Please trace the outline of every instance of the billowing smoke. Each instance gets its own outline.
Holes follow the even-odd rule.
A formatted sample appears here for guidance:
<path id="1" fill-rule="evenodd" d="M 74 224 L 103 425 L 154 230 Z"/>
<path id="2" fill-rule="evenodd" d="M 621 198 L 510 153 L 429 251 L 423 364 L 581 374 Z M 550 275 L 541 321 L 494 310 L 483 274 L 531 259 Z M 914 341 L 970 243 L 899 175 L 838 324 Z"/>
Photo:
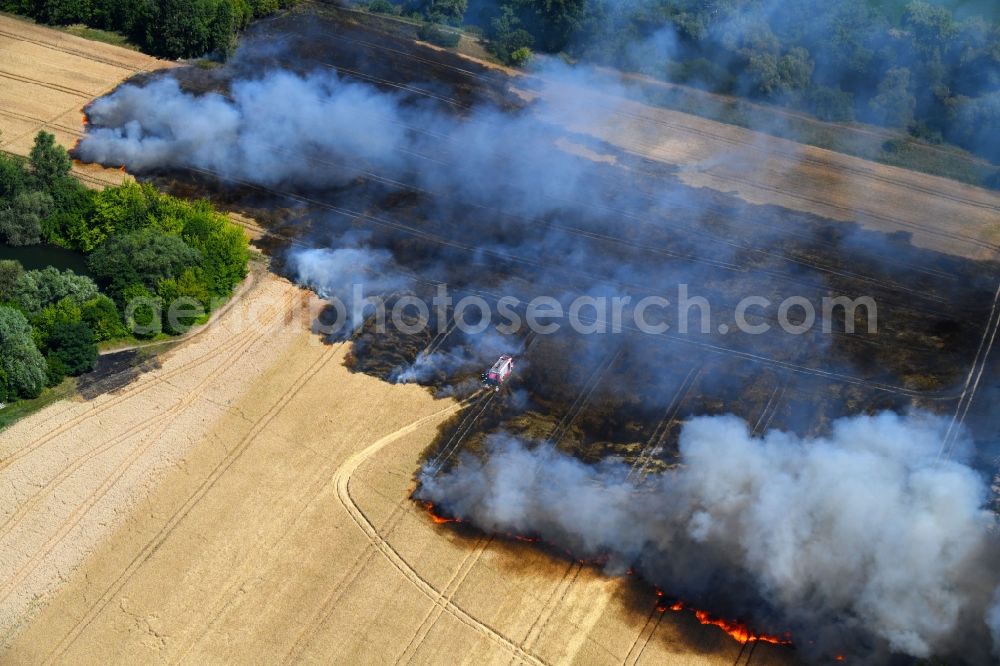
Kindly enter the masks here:
<path id="1" fill-rule="evenodd" d="M 321 297 L 339 305 L 342 310 L 332 313 L 334 319 L 323 324 L 329 329 L 329 335 L 335 338 L 348 336 L 373 312 L 378 298 L 385 294 L 405 287 L 408 282 L 388 251 L 363 247 L 346 246 L 333 249 L 315 248 L 291 252 L 288 256 L 288 264 L 299 283 L 317 292 Z"/>
<path id="2" fill-rule="evenodd" d="M 334 72 L 320 72 L 302 75 L 276 69 L 257 79 L 242 79 L 233 83 L 229 98 L 217 93 L 198 95 L 183 92 L 175 78 L 159 78 L 142 87 L 129 84 L 96 101 L 86 110 L 93 126 L 78 145 L 79 156 L 86 161 L 125 165 L 131 170 L 172 167 L 203 168 L 227 178 L 244 179 L 268 186 L 291 182 L 330 186 L 354 178 L 366 162 L 377 162 L 398 148 L 406 129 L 397 122 L 397 100 L 368 86 L 341 80 Z M 316 169 L 314 158 L 337 162 L 337 169 Z"/>
<path id="3" fill-rule="evenodd" d="M 506 353 L 520 355 L 524 350 L 522 342 L 503 336 L 492 330 L 488 330 L 477 334 L 467 334 L 457 327 L 450 330 L 446 328 L 440 333 L 456 338 L 461 338 L 461 342 L 449 346 L 448 350 L 421 351 L 411 365 L 398 367 L 390 374 L 390 381 L 397 383 L 428 383 L 434 380 L 443 380 L 450 376 L 476 374 L 493 363 L 500 354 Z M 519 365 L 522 369 L 526 361 L 522 360 Z"/>
<path id="4" fill-rule="evenodd" d="M 547 445 L 530 444 L 502 434 L 492 435 L 485 459 L 467 456 L 450 471 L 439 476 L 424 474 L 417 494 L 446 512 L 492 532 L 533 535 L 584 558 L 607 557 L 612 571 L 632 567 L 668 593 L 689 601 L 711 600 L 725 611 L 753 617 L 771 631 L 789 630 L 831 655 L 855 649 L 870 657 L 874 646 L 918 657 L 957 652 L 976 662 L 976 645 L 989 645 L 987 626 L 999 646 L 1000 608 L 990 597 L 998 586 L 996 516 L 986 508 L 989 487 L 975 471 L 959 462 L 937 459 L 945 421 L 925 414 L 884 414 L 838 419 L 826 437 L 802 438 L 779 431 L 752 438 L 746 422 L 731 416 L 693 418 L 685 426 L 680 437 L 681 467 L 638 485 L 629 477 L 630 467 L 614 460 L 590 466 Z"/>
<path id="5" fill-rule="evenodd" d="M 620 90 L 596 72 L 551 65 L 534 84 L 556 91 L 517 112 L 479 104 L 458 111 L 419 95 L 357 83 L 296 54 L 271 51 L 258 60 L 238 54 L 222 94 L 182 89 L 171 76 L 121 88 L 88 108 L 91 125 L 78 147 L 80 158 L 139 170 L 194 168 L 272 189 L 276 208 L 288 193 L 311 204 L 301 241 L 318 247 L 284 254 L 284 269 L 301 283 L 346 306 L 346 335 L 370 314 L 365 298 L 429 290 L 428 284 L 447 283 L 457 293 L 556 297 L 672 294 L 681 282 L 712 302 L 712 353 L 652 335 L 539 336 L 537 346 L 523 351 L 524 338 L 483 334 L 418 340 L 407 355 L 393 337 L 389 380 L 427 382 L 462 395 L 500 352 L 519 355 L 512 391 L 494 402 L 497 422 L 547 416 L 575 404 L 579 429 L 608 425 L 597 441 L 629 419 L 653 433 L 664 415 L 693 413 L 702 395 L 747 414 L 767 407 L 742 402 L 769 361 L 781 361 L 822 387 L 784 377 L 799 403 L 776 418 L 800 430 L 878 399 L 909 400 L 913 381 L 943 391 L 976 352 L 954 341 L 979 339 L 977 314 L 993 293 L 992 269 L 915 248 L 899 238 L 685 187 L 669 175 L 671 167 L 638 158 L 586 134 L 588 126 L 614 121 Z M 792 631 L 801 650 L 836 651 L 964 654 L 970 661 L 984 661 L 1000 630 L 994 517 L 984 509 L 987 488 L 968 466 L 938 459 L 942 424 L 932 417 L 883 415 L 836 421 L 828 437 L 804 439 L 777 431 L 756 439 L 736 417 L 692 419 L 680 439 L 684 467 L 636 486 L 629 467 L 611 459 L 593 467 L 546 446 L 495 433 L 486 459 L 468 457 L 442 477 L 423 476 L 420 495 L 489 531 L 533 533 L 581 557 L 609 555 L 612 569 L 635 568 L 669 593 L 725 614 L 753 619 L 766 632 Z M 742 296 L 858 295 L 857 285 L 889 306 L 873 341 L 829 336 L 728 336 L 714 333 Z M 725 350 L 743 348 L 762 366 L 726 364 Z M 658 54 L 674 48 L 667 32 L 646 44 Z M 746 147 L 753 164 L 764 163 L 765 145 Z M 828 371 L 840 371 L 858 381 L 837 384 Z M 903 388 L 882 394 L 865 381 Z M 620 440 L 632 444 L 641 427 L 627 430 Z M 276 69 L 281 55 L 298 71 Z"/>
<path id="6" fill-rule="evenodd" d="M 588 169 L 583 161 L 552 148 L 558 134 L 529 115 L 510 115 L 486 104 L 462 120 L 429 104 L 343 78 L 331 70 L 316 70 L 301 74 L 273 68 L 256 77 L 235 79 L 227 96 L 217 92 L 197 93 L 182 90 L 175 78 L 163 77 L 143 85 L 127 84 L 87 108 L 90 127 L 76 148 L 81 160 L 124 166 L 133 172 L 162 167 L 205 169 L 225 179 L 236 179 L 266 186 L 289 185 L 312 187 L 343 185 L 360 174 L 375 172 L 384 177 L 414 179 L 418 186 L 436 192 L 460 192 L 483 205 L 501 205 L 508 214 L 542 214 L 568 206 L 575 209 L 594 202 L 577 181 Z M 553 62 L 550 71 L 566 83 L 587 78 Z"/>

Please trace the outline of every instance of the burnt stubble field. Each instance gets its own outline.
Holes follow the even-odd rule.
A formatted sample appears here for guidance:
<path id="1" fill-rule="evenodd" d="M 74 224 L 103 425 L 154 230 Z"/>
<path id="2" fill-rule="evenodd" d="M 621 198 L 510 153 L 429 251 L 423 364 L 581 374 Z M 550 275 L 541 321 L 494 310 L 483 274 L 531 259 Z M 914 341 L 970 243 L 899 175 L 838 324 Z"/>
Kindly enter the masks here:
<path id="1" fill-rule="evenodd" d="M 678 425 L 691 415 L 734 413 L 759 429 L 775 428 L 816 435 L 838 416 L 918 406 L 944 415 L 956 411 L 990 317 L 998 265 L 913 247 L 906 233 L 880 234 L 853 224 L 772 206 L 748 204 L 733 195 L 682 185 L 672 167 L 550 125 L 544 128 L 552 153 L 559 139 L 606 157 L 601 162 L 573 155 L 579 185 L 601 203 L 560 201 L 554 193 L 543 215 L 518 212 L 503 199 L 519 197 L 518 184 L 507 177 L 533 158 L 515 145 L 498 158 L 494 182 L 477 184 L 491 192 L 423 188 L 399 172 L 386 175 L 370 168 L 334 187 L 284 183 L 266 187 L 202 171 L 152 170 L 142 175 L 178 194 L 207 196 L 220 205 L 252 214 L 269 230 L 263 242 L 280 267 L 288 248 L 333 245 L 346 235 L 363 234 L 369 247 L 388 251 L 410 279 L 400 292 L 432 297 L 436 284 L 448 284 L 455 299 L 477 294 L 494 303 L 503 294 L 526 302 L 539 295 L 664 296 L 675 302 L 679 283 L 712 304 L 709 332 L 676 333 L 649 335 L 627 328 L 619 334 L 578 335 L 567 328 L 525 342 L 526 332 L 481 340 L 436 319 L 424 335 L 359 330 L 352 362 L 354 369 L 390 379 L 431 351 L 443 362 L 422 364 L 413 378 L 442 392 L 464 391 L 498 352 L 519 352 L 523 361 L 508 392 L 496 397 L 454 450 L 478 447 L 486 432 L 503 429 L 548 440 L 588 460 L 617 454 L 649 471 L 674 460 Z M 275 68 L 304 72 L 326 67 L 400 96 L 403 103 L 464 119 L 473 107 L 486 105 L 508 114 L 529 114 L 531 104 L 512 94 L 507 76 L 451 54 L 349 23 L 342 15 L 297 13 L 255 24 L 233 63 L 216 69 L 186 68 L 175 73 L 185 91 L 226 93 L 232 80 Z M 777 302 L 798 295 L 819 306 L 824 297 L 871 297 L 878 304 L 877 332 L 868 333 L 865 309 L 859 310 L 856 334 L 845 333 L 844 310 L 835 309 L 831 333 L 788 334 L 779 329 L 774 311 L 749 310 L 748 321 L 773 326 L 767 335 L 718 334 L 719 325 L 733 326 L 735 304 L 750 294 Z M 448 137 L 425 132 L 420 170 L 462 169 L 450 160 L 462 152 Z M 319 156 L 292 156 L 319 170 L 336 171 L 342 164 Z M 441 447 L 454 440 L 461 418 L 439 438 Z M 691 310 L 691 329 L 700 327 L 700 310 Z M 972 424 L 988 418 L 971 408 Z"/>

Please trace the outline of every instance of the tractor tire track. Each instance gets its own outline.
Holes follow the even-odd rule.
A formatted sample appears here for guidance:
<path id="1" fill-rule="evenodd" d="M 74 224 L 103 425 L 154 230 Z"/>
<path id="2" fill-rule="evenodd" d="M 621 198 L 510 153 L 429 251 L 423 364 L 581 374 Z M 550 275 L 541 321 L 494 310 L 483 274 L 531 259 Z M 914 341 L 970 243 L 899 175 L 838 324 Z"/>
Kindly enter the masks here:
<path id="1" fill-rule="evenodd" d="M 530 627 L 521 644 L 524 650 L 531 651 L 540 639 L 556 611 L 560 607 L 582 571 L 585 563 L 579 562 L 573 562 L 566 570 L 560 580 L 553 589 L 532 625 Z"/>
<path id="2" fill-rule="evenodd" d="M 406 561 L 377 530 L 351 496 L 349 487 L 351 476 L 365 461 L 389 444 L 414 431 L 427 422 L 457 410 L 458 404 L 416 421 L 408 426 L 377 441 L 365 449 L 351 456 L 338 470 L 334 478 L 338 498 L 356 525 L 394 567 L 434 604 L 439 606 L 458 620 L 498 646 L 510 652 L 518 659 L 536 666 L 543 664 L 538 658 L 527 652 L 509 638 L 487 624 L 475 618 L 448 598 L 442 597 L 440 592 L 409 565 Z"/>
<path id="3" fill-rule="evenodd" d="M 238 596 L 237 592 L 242 585 L 253 576 L 252 557 L 247 557 L 238 566 L 234 566 L 232 573 L 222 587 L 223 591 L 215 597 L 211 607 L 205 615 L 207 619 L 196 636 L 189 640 L 172 663 L 176 665 L 185 662 L 187 656 L 216 625 L 230 607 Z M 301 495 L 299 510 L 293 519 L 286 521 L 284 529 L 265 549 L 268 553 L 272 552 L 290 536 L 302 517 L 313 504 L 322 491 L 329 486 L 330 467 L 321 464 L 316 466 L 314 473 L 305 485 L 306 490 Z M 345 575 L 333 587 L 332 595 L 338 590 L 346 589 L 363 569 L 375 550 L 369 544 L 355 559 Z M 409 501 L 403 500 L 396 504 L 386 521 L 384 528 L 387 535 L 392 534 Z M 373 409 L 378 412 L 385 404 L 389 398 L 388 394 L 383 394 Z M 321 611 L 325 610 L 331 597 L 327 597 L 320 606 Z M 295 493 L 296 488 L 282 497 L 286 499 Z M 299 644 L 297 639 L 293 647 Z M 305 626 L 311 626 L 311 621 Z"/>
<path id="4" fill-rule="evenodd" d="M 228 452 L 191 496 L 171 516 L 159 531 L 133 559 L 107 589 L 52 649 L 44 663 L 51 664 L 65 660 L 64 655 L 80 636 L 106 608 L 139 569 L 155 554 L 189 513 L 215 485 L 222 476 L 240 459 L 256 438 L 283 410 L 314 377 L 346 347 L 342 344 L 328 348 L 300 375 L 289 389 L 254 426 L 238 445 Z"/>
<path id="5" fill-rule="evenodd" d="M 939 457 L 950 454 L 959 435 L 980 383 L 1000 327 L 1000 285 L 998 285 L 992 304 L 991 312 L 973 364 L 968 374 L 954 415 L 947 430 L 939 453 Z"/>
<path id="6" fill-rule="evenodd" d="M 825 169 L 833 169 L 862 177 L 867 180 L 873 180 L 904 189 L 939 198 L 944 198 L 965 205 L 991 211 L 1000 211 L 998 206 L 953 194 L 933 190 L 915 183 L 878 174 L 875 170 L 846 164 L 835 164 L 831 161 L 783 150 L 770 146 L 767 151 L 772 155 L 776 155 L 789 160 Z M 655 118 L 605 105 L 605 109 L 617 115 L 624 116 L 713 140 L 739 147 L 754 148 L 758 145 L 753 142 L 691 126 Z M 775 144 L 785 141 L 810 148 L 810 144 L 799 144 L 793 140 L 775 136 Z M 834 151 L 829 151 L 850 158 L 860 160 L 865 159 Z"/>
<path id="7" fill-rule="evenodd" d="M 83 91 L 53 83 L 27 77 L 1 70 L 0 71 L 0 78 L 6 78 L 18 82 L 45 88 L 61 93 L 88 99 L 95 97 L 95 94 L 89 92 Z"/>
<path id="8" fill-rule="evenodd" d="M 0 30 L 0 36 L 6 37 L 13 40 L 37 45 L 50 50 L 77 57 L 131 72 L 132 75 L 148 71 L 147 69 L 139 68 L 105 59 L 100 58 L 90 53 L 74 49 L 58 46 L 54 43 L 33 39 L 23 36 Z"/>
<path id="9" fill-rule="evenodd" d="M 151 372 L 148 378 L 132 383 L 125 391 L 115 394 L 113 398 L 93 406 L 38 438 L 16 450 L 4 458 L 0 459 L 0 472 L 58 436 L 70 430 L 84 421 L 102 413 L 134 397 L 183 373 L 217 359 L 220 352 L 225 352 L 258 331 L 252 329 L 238 334 L 221 345 L 208 350 L 202 355 L 177 367 L 162 373 Z M 277 312 L 284 312 L 296 296 L 284 296 L 280 306 L 261 323 L 263 327 L 269 326 L 277 316 Z"/>
<path id="10" fill-rule="evenodd" d="M 493 536 L 480 538 L 462 561 L 441 592 L 437 600 L 428 611 L 404 650 L 395 661 L 396 665 L 410 663 L 444 611 L 441 601 L 446 600 L 450 602 L 479 560 L 481 556 L 493 541 Z"/>
<path id="11" fill-rule="evenodd" d="M 50 538 L 11 577 L 5 580 L 0 588 L 0 602 L 5 601 L 21 582 L 35 571 L 42 562 L 67 536 L 120 479 L 126 472 L 149 448 L 158 443 L 159 437 L 175 416 L 200 398 L 203 391 L 223 374 L 231 366 L 224 362 L 210 373 L 180 401 L 167 410 L 133 427 L 129 431 L 79 458 L 45 486 L 10 519 L 5 524 L 5 530 L 0 538 L 8 536 L 33 507 L 87 461 L 129 439 L 149 425 L 157 425 L 158 429 L 152 434 L 144 438 L 142 445 L 136 448 L 79 504 Z M 226 360 L 236 357 L 264 336 L 258 336 L 235 350 Z"/>
<path id="12" fill-rule="evenodd" d="M 622 666 L 635 666 L 638 662 L 647 646 L 658 629 L 663 619 L 665 612 L 654 606 L 642 628 L 636 637 L 625 658 L 622 662 Z"/>
<path id="13" fill-rule="evenodd" d="M 151 435 L 143 437 L 144 444 L 134 449 L 95 492 L 102 491 L 98 497 L 91 493 L 81 506 L 86 511 L 99 501 L 132 464 L 155 443 L 174 417 L 196 401 L 213 382 L 229 368 L 231 363 L 264 338 L 263 335 L 253 335 L 256 331 L 250 330 L 248 335 L 223 348 L 218 348 L 212 353 L 217 359 L 220 351 L 232 351 L 221 359 L 219 366 L 211 371 L 180 400 L 166 410 L 136 424 L 124 432 L 87 451 L 66 466 L 35 493 L 24 501 L 18 509 L 0 525 L 0 541 L 9 536 L 29 513 L 35 507 L 85 464 L 144 431 L 150 426 L 156 426 L 157 430 Z M 0 591 L 0 601 L 6 598 L 10 591 L 4 586 Z"/>
<path id="14" fill-rule="evenodd" d="M 641 481 L 645 477 L 648 466 L 652 463 L 654 454 L 662 444 L 669 431 L 669 427 L 675 422 L 680 409 L 691 390 L 704 370 L 705 365 L 693 365 L 679 385 L 668 406 L 662 419 L 636 459 L 625 480 Z"/>
<path id="15" fill-rule="evenodd" d="M 624 345 L 619 345 L 606 355 L 588 378 L 581 390 L 567 412 L 546 439 L 546 444 L 557 445 L 579 416 L 583 409 L 589 402 L 594 392 L 605 374 L 618 360 L 624 351 Z"/>

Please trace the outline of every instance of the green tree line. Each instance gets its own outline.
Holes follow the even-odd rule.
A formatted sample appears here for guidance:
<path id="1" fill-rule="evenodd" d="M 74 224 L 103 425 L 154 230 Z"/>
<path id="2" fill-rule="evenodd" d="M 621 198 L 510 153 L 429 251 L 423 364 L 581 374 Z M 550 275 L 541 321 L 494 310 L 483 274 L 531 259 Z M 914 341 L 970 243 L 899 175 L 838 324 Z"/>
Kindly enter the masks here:
<path id="1" fill-rule="evenodd" d="M 530 58 L 531 50 L 562 54 L 571 59 L 609 65 L 711 90 L 801 109 L 826 120 L 867 122 L 902 129 L 927 142 L 950 142 L 996 163 L 1000 163 L 1000 23 L 963 8 L 961 20 L 948 7 L 919 0 L 886 1 L 860 0 L 572 0 L 411 0 L 393 5 L 399 13 L 416 12 L 430 21 L 473 25 L 486 34 L 488 48 L 505 63 L 521 64 Z M 386 0 L 375 0 L 380 12 L 389 10 Z"/>
<path id="2" fill-rule="evenodd" d="M 150 338 L 180 334 L 206 317 L 212 308 L 226 298 L 247 273 L 249 253 L 246 235 L 205 201 L 187 202 L 158 192 L 150 185 L 130 181 L 98 191 L 86 188 L 70 175 L 71 159 L 50 133 L 40 132 L 27 161 L 0 153 L 0 240 L 11 245 L 54 244 L 86 254 L 91 277 L 51 268 L 26 271 L 18 261 L 0 261 L 0 402 L 38 396 L 44 387 L 59 384 L 65 376 L 82 374 L 94 368 L 99 342 L 127 337 Z"/>
<path id="3" fill-rule="evenodd" d="M 154 55 L 169 58 L 195 57 L 213 53 L 226 55 L 233 49 L 237 33 L 253 19 L 292 5 L 297 0 L 0 0 L 0 10 L 28 16 L 40 22 L 56 25 L 79 24 L 120 33 L 143 50 Z"/>

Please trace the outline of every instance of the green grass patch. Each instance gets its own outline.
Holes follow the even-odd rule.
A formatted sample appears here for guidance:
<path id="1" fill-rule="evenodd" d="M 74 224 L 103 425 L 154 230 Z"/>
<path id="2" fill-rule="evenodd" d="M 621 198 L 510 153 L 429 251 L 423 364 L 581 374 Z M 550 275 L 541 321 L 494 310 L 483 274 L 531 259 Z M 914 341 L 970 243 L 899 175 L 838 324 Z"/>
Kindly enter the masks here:
<path id="1" fill-rule="evenodd" d="M 211 70 L 219 68 L 224 64 L 219 61 L 208 58 L 201 58 L 194 61 L 193 64 L 196 68 L 206 70 Z"/>
<path id="2" fill-rule="evenodd" d="M 71 398 L 76 392 L 76 378 L 68 378 L 56 387 L 45 389 L 39 397 L 32 399 L 20 400 L 9 405 L 0 411 L 0 430 L 4 429 L 21 419 L 46 407 L 62 399 Z"/>
<path id="3" fill-rule="evenodd" d="M 82 24 L 76 24 L 72 25 L 59 27 L 59 29 L 70 34 L 89 40 L 101 42 L 136 51 L 140 50 L 138 46 L 132 43 L 122 34 L 115 32 L 92 28 Z"/>

